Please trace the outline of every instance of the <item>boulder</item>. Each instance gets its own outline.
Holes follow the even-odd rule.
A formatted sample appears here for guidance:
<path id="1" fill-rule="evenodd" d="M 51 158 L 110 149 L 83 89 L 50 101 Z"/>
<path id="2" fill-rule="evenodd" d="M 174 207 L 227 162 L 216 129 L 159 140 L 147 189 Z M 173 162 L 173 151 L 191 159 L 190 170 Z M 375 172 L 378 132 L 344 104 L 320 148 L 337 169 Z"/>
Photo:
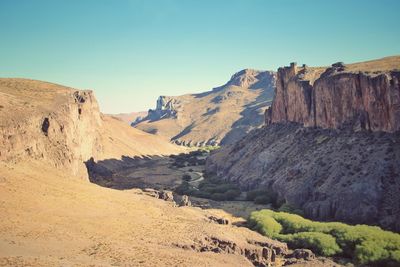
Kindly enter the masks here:
<path id="1" fill-rule="evenodd" d="M 315 255 L 314 254 L 311 250 L 307 249 L 297 249 L 292 252 L 294 253 L 289 254 L 288 257 L 291 258 L 307 260 L 313 260 L 315 259 Z"/>
<path id="2" fill-rule="evenodd" d="M 188 196 L 187 195 L 183 195 L 181 198 L 181 200 L 179 204 L 179 206 L 191 206 L 191 202 Z"/>

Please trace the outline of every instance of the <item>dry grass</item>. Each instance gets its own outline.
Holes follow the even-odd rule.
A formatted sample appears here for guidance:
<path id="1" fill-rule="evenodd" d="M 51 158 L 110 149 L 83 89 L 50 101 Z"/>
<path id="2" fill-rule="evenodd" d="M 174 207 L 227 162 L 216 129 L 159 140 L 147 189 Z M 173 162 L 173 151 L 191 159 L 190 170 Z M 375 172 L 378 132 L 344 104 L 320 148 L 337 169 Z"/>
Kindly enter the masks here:
<path id="1" fill-rule="evenodd" d="M 400 56 L 390 56 L 392 57 L 387 57 L 375 60 L 367 61 L 358 63 L 348 64 L 346 66 L 346 70 L 354 72 L 362 71 L 363 72 L 385 72 L 395 70 L 400 70 Z"/>
<path id="2" fill-rule="evenodd" d="M 207 236 L 215 236 L 233 240 L 239 244 L 246 243 L 248 238 L 257 240 L 263 237 L 246 229 L 209 223 L 206 219 L 209 213 L 196 208 L 176 208 L 166 202 L 142 195 L 138 195 L 128 191 L 120 191 L 103 188 L 87 182 L 74 179 L 58 171 L 33 162 L 15 165 L 6 165 L 0 162 L 0 213 L 2 218 L 0 222 L 0 265 L 7 266 L 175 266 L 251 266 L 247 260 L 237 255 L 205 253 L 179 249 L 173 244 L 188 245 Z"/>

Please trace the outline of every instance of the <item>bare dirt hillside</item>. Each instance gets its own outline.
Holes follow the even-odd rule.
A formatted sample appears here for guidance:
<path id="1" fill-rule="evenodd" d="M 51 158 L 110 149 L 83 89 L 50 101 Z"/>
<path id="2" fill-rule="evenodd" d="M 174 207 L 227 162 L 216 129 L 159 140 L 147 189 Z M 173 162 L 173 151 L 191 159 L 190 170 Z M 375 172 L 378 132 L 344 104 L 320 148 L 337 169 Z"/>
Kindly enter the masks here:
<path id="1" fill-rule="evenodd" d="M 191 94 L 174 97 L 162 96 L 157 100 L 157 106 L 155 110 L 150 110 L 148 116 L 143 120 L 133 125 L 137 128 L 153 134 L 166 137 L 175 143 L 190 146 L 216 145 L 230 143 L 239 139 L 252 129 L 261 126 L 263 122 L 263 114 L 266 107 L 270 105 L 273 97 L 276 77 L 274 72 L 266 71 L 259 71 L 247 69 L 239 72 L 232 76 L 231 80 L 224 85 L 207 92 L 199 94 Z"/>
<path id="2" fill-rule="evenodd" d="M 102 143 L 103 151 L 101 155 L 98 159 L 120 158 L 123 156 L 158 155 L 168 155 L 184 151 L 184 149 L 168 142 L 161 138 L 147 133 L 123 123 L 119 120 L 109 115 L 103 115 L 101 116 L 103 123 L 101 130 Z"/>

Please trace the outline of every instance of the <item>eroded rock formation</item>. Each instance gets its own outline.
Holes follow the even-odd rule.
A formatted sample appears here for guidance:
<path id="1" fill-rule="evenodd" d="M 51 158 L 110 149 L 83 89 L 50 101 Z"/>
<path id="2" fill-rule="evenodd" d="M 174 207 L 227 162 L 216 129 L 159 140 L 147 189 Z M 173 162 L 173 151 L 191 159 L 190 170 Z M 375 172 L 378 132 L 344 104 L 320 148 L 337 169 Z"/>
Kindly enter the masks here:
<path id="1" fill-rule="evenodd" d="M 325 128 L 340 128 L 344 126 L 352 126 L 358 129 L 365 129 L 373 131 L 379 131 L 394 132 L 400 130 L 400 71 L 365 72 L 361 71 L 346 71 L 346 65 L 339 62 L 324 70 L 306 67 L 308 66 L 299 67 L 294 63 L 287 67 L 278 69 L 276 92 L 271 111 L 267 120 L 271 122 L 284 122 L 288 121 L 301 123 L 305 126 L 315 126 Z"/>

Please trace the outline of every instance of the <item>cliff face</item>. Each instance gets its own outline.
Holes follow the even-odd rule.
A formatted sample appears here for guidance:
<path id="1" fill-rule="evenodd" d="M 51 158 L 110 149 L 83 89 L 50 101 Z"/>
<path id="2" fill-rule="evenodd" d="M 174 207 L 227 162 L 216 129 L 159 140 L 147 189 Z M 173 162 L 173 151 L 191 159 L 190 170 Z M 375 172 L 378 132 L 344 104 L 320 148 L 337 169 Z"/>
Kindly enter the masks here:
<path id="1" fill-rule="evenodd" d="M 36 89 L 41 86 L 41 82 L 35 81 L 15 79 L 2 79 L 0 83 L 2 95 L 1 99 L 2 103 L 0 131 L 0 140 L 1 148 L 0 161 L 12 162 L 35 159 L 44 161 L 52 166 L 63 169 L 75 176 L 86 177 L 87 172 L 83 162 L 91 157 L 97 157 L 101 151 L 99 131 L 101 124 L 100 114 L 97 102 L 92 92 L 75 90 L 46 83 L 42 83 L 41 90 Z"/>
<path id="2" fill-rule="evenodd" d="M 238 140 L 252 129 L 262 126 L 264 121 L 263 110 L 271 103 L 274 91 L 276 76 L 275 72 L 246 69 L 234 74 L 227 83 L 210 91 L 198 94 L 191 94 L 173 97 L 169 96 L 161 96 L 158 98 L 156 108 L 149 110 L 148 116 L 142 120 L 134 122 L 132 126 L 150 133 L 164 137 L 174 143 L 187 146 L 197 146 L 214 145 L 231 143 Z"/>
<path id="3" fill-rule="evenodd" d="M 329 68 L 298 67 L 294 64 L 278 70 L 276 92 L 271 108 L 266 110 L 266 126 L 252 132 L 238 142 L 222 148 L 211 155 L 207 161 L 207 170 L 224 179 L 235 182 L 244 189 L 268 189 L 277 193 L 280 203 L 287 203 L 302 210 L 309 218 L 321 220 L 336 220 L 351 223 L 377 224 L 385 228 L 400 231 L 400 171 L 399 167 L 400 157 L 399 135 L 400 125 L 400 90 L 399 86 L 400 70 L 400 57 L 390 58 L 390 64 L 386 64 L 388 59 L 348 65 L 338 63 Z"/>
<path id="4" fill-rule="evenodd" d="M 84 163 L 90 159 L 98 160 L 105 159 L 119 159 L 124 156 L 171 154 L 182 150 L 178 147 L 156 137 L 133 128 L 121 121 L 100 113 L 97 102 L 92 91 L 84 90 L 79 90 L 45 82 L 22 79 L 0 79 L 0 161 L 4 162 L 17 163 L 23 161 L 37 160 L 62 170 L 72 176 L 87 178 L 87 170 Z"/>
<path id="5" fill-rule="evenodd" d="M 310 78 L 311 74 L 317 71 L 304 66 L 298 68 L 294 63 L 290 66 L 278 69 L 276 92 L 272 108 L 266 121 L 273 122 L 284 122 L 288 121 L 301 123 L 305 126 L 313 126 L 336 129 L 345 126 L 352 126 L 358 129 L 364 129 L 374 131 L 394 132 L 400 130 L 400 71 L 379 72 L 371 73 L 346 71 L 346 66 L 340 63 L 334 64 L 328 68 L 317 78 Z"/>

